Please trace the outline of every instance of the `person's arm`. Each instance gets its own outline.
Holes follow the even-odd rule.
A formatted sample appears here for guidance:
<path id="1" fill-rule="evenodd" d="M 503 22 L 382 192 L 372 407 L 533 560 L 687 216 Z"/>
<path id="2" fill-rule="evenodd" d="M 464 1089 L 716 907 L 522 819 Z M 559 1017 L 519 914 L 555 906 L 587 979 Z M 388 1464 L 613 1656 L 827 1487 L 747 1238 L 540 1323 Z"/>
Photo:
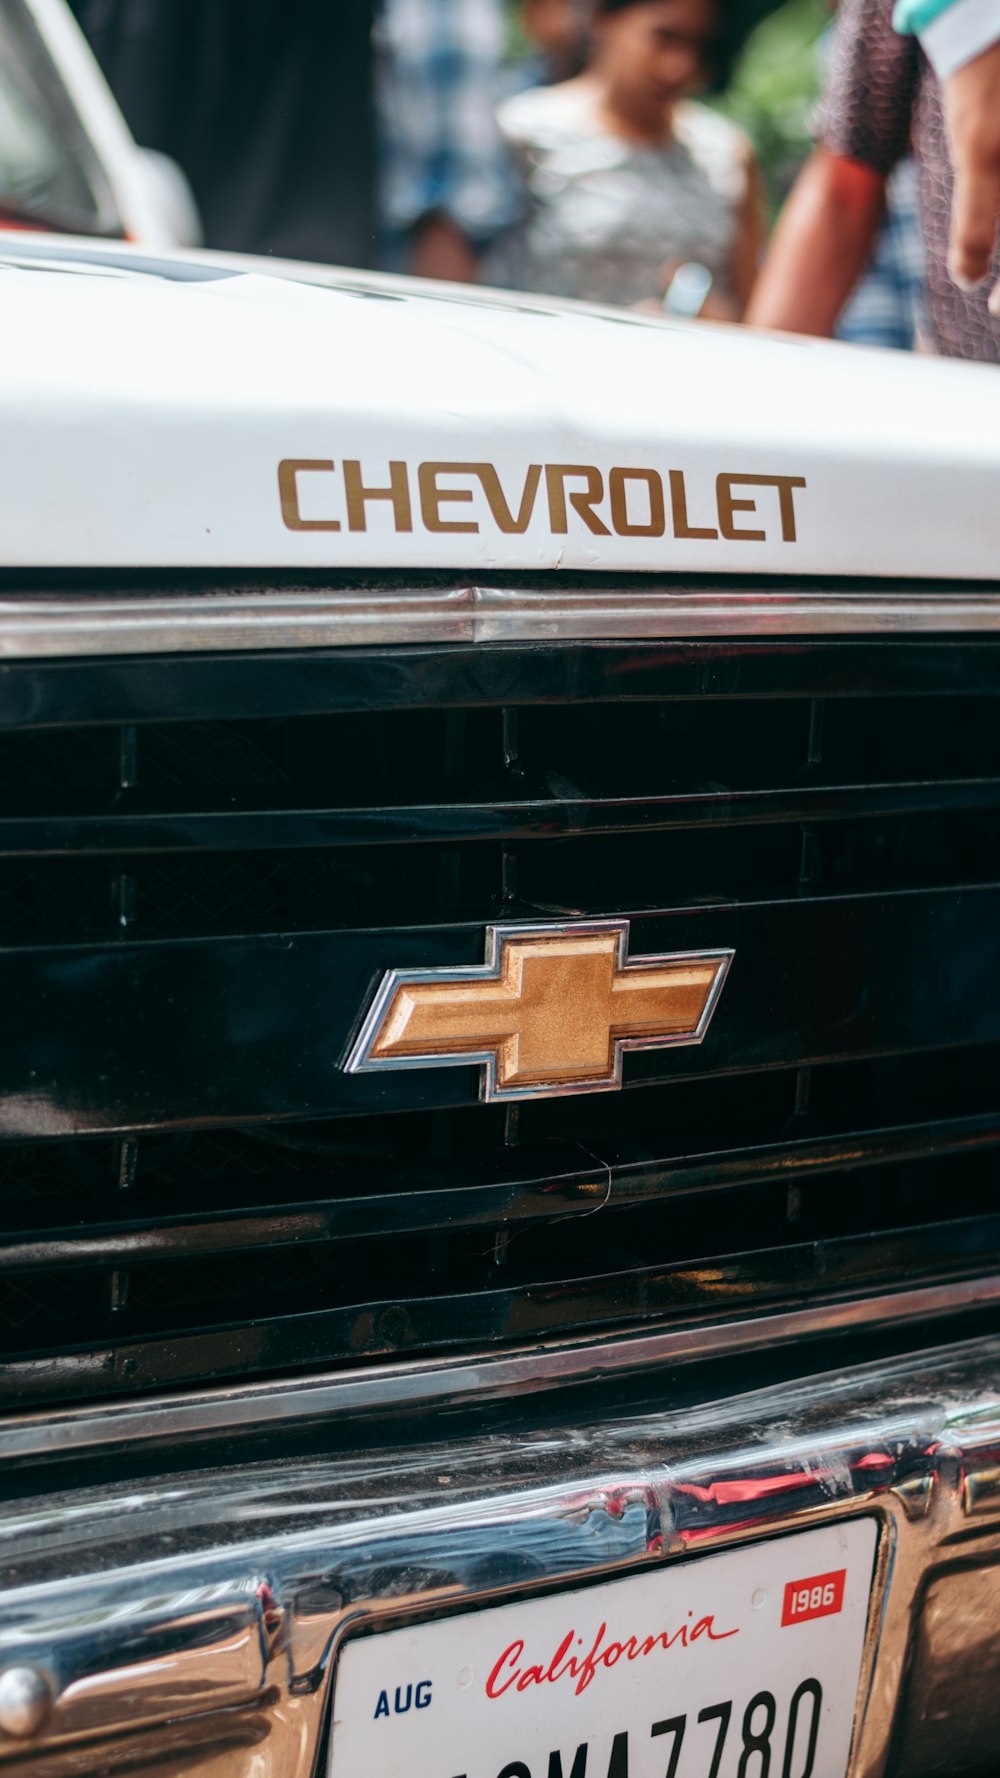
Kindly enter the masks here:
<path id="1" fill-rule="evenodd" d="M 943 84 L 943 100 L 950 155 L 955 174 L 947 270 L 961 288 L 974 288 L 988 273 L 996 242 L 1000 215 L 1000 42 L 957 69 Z M 1000 316 L 1000 280 L 988 299 L 991 312 Z"/>
<path id="2" fill-rule="evenodd" d="M 897 31 L 916 34 L 940 81 L 951 160 L 955 175 L 948 267 L 951 277 L 962 289 L 974 288 L 987 275 L 996 243 L 1000 213 L 1000 0 L 897 0 L 893 19 Z M 989 297 L 991 312 L 1000 315 L 1000 280 Z"/>
<path id="3" fill-rule="evenodd" d="M 450 282 L 473 282 L 476 276 L 476 255 L 470 242 L 446 213 L 434 213 L 417 222 L 410 235 L 406 268 L 412 275 Z"/>
<path id="4" fill-rule="evenodd" d="M 764 203 L 763 184 L 756 159 L 748 144 L 745 163 L 746 184 L 738 215 L 730 279 L 736 310 L 736 319 L 743 319 L 757 278 L 764 235 Z"/>
<path id="5" fill-rule="evenodd" d="M 883 177 L 868 166 L 820 148 L 814 151 L 795 184 L 780 219 L 744 317 L 749 325 L 801 333 L 830 336 L 843 306 L 867 264 L 884 215 L 885 189 Z"/>
<path id="6" fill-rule="evenodd" d="M 708 294 L 697 310 L 700 319 L 734 324 L 744 320 L 748 301 L 757 275 L 764 232 L 764 209 L 763 186 L 758 166 L 749 142 L 743 142 L 741 152 L 744 177 L 744 189 L 734 218 L 734 236 L 725 277 L 710 285 Z M 636 306 L 642 312 L 661 314 L 665 305 L 670 313 L 688 315 L 691 311 L 685 307 L 676 307 L 664 298 L 649 298 Z M 662 270 L 663 292 L 667 292 L 683 262 L 675 260 L 665 264 Z"/>

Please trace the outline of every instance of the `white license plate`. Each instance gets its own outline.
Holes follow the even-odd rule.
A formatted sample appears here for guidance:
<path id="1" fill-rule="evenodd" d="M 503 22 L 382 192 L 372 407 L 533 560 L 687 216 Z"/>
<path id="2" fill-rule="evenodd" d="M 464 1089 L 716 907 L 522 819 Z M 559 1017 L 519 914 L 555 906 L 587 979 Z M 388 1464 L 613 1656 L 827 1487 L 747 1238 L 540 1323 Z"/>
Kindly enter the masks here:
<path id="1" fill-rule="evenodd" d="M 684 1562 L 580 1590 L 462 1614 L 347 1642 L 338 1660 L 330 1750 L 330 1778 L 845 1778 L 850 1750 L 876 1543 L 875 1521 L 860 1519 Z"/>

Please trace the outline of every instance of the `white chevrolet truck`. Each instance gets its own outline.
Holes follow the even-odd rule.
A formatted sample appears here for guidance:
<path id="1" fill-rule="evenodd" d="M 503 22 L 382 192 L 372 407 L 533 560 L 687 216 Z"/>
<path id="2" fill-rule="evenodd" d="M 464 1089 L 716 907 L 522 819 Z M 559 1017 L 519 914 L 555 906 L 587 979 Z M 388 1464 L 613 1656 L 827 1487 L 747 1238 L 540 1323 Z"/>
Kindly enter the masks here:
<path id="1" fill-rule="evenodd" d="M 1000 1715 L 1000 385 L 996 371 L 352 274 L 160 252 L 98 239 L 16 231 L 0 243 L 0 1771 L 68 1778 L 967 1778 L 996 1771 Z"/>

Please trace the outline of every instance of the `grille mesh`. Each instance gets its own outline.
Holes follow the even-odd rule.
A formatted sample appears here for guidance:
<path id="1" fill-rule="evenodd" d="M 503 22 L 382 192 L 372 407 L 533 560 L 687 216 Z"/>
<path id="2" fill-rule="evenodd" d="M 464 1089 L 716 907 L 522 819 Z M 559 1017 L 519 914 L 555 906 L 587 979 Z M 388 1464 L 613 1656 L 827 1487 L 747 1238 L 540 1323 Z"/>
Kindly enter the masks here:
<path id="1" fill-rule="evenodd" d="M 178 1130 L 169 1105 L 113 1135 L 91 1134 L 54 1030 L 36 1130 L 0 1141 L 0 1387 L 24 1400 L 475 1345 L 662 1319 L 681 1321 L 997 1270 L 1000 1032 L 962 1023 L 977 964 L 962 935 L 965 897 L 996 882 L 1000 857 L 1000 656 L 931 640 L 920 648 L 705 646 L 606 648 L 598 697 L 592 647 L 556 650 L 545 696 L 520 690 L 513 650 L 437 651 L 438 708 L 424 708 L 428 659 L 417 650 L 372 657 L 351 702 L 332 659 L 330 712 L 297 713 L 295 673 L 277 663 L 268 707 L 185 720 L 186 663 L 173 662 L 152 691 L 139 670 L 120 722 L 17 729 L 0 737 L 0 969 L 22 952 L 41 983 L 73 946 L 81 964 L 139 944 L 307 932 L 377 932 L 386 967 L 411 927 L 719 908 L 772 910 L 775 948 L 792 902 L 887 906 L 885 897 L 954 892 L 953 955 L 912 957 L 956 1008 L 947 1043 L 866 1041 L 821 1064 L 790 1041 L 779 1065 L 705 1064 L 700 1078 L 669 1077 L 655 1056 L 629 1059 L 624 1093 L 531 1102 L 513 1110 L 476 1104 L 468 1070 L 413 1109 L 386 1084 L 376 1108 L 318 1117 L 307 1104 L 236 1121 L 211 1106 Z M 205 1018 L 216 1018 L 219 986 L 206 970 Z M 819 677 L 826 695 L 801 695 Z"/>

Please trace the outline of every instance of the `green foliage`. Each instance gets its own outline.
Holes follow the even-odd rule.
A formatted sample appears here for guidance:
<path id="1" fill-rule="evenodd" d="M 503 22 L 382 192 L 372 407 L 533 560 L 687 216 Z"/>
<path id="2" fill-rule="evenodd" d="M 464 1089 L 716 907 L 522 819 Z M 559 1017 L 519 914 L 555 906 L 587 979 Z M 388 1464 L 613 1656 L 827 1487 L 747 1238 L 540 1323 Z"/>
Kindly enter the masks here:
<path id="1" fill-rule="evenodd" d="M 506 58 L 508 62 L 518 60 L 529 53 L 529 46 L 522 30 L 520 19 L 520 10 L 517 0 L 506 0 L 504 5 L 506 29 Z"/>
<path id="2" fill-rule="evenodd" d="M 821 87 L 821 37 L 830 24 L 831 12 L 823 0 L 787 0 L 786 4 L 760 24 L 749 39 L 727 91 L 713 102 L 746 131 L 760 160 L 772 212 L 776 212 L 811 145 L 812 122 Z"/>

